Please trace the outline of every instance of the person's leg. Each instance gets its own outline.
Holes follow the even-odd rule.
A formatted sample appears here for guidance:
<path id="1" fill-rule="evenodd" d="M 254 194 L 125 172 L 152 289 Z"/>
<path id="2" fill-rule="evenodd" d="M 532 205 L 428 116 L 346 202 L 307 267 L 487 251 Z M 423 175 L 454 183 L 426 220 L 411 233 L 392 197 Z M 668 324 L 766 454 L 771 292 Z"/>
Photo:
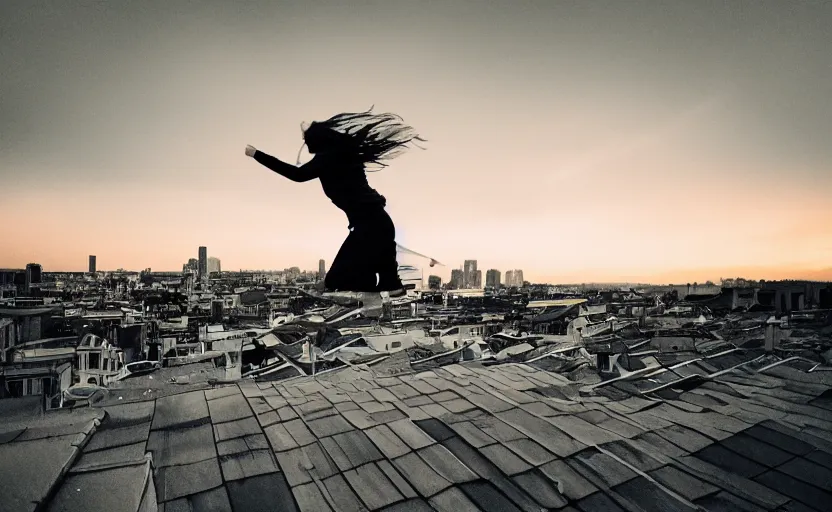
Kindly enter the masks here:
<path id="1" fill-rule="evenodd" d="M 357 292 L 374 291 L 376 282 L 374 272 L 365 254 L 366 250 L 366 243 L 364 233 L 353 230 L 342 245 L 325 277 L 325 288 L 329 291 L 342 291 Z"/>
<path id="2" fill-rule="evenodd" d="M 397 247 L 395 240 L 395 225 L 386 210 L 378 217 L 378 222 L 372 243 L 373 265 L 379 276 L 377 290 L 391 292 L 403 290 L 403 285 L 398 274 Z"/>

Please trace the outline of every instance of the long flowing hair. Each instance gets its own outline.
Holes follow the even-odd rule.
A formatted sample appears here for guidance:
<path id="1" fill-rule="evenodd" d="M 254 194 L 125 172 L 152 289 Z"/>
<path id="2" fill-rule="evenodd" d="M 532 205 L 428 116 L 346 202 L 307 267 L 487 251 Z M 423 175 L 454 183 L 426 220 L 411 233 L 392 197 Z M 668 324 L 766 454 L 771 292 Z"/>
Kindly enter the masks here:
<path id="1" fill-rule="evenodd" d="M 389 113 L 372 114 L 372 107 L 364 112 L 338 114 L 324 121 L 314 122 L 306 128 L 302 128 L 305 137 L 310 130 L 327 130 L 336 138 L 339 149 L 346 151 L 365 166 L 377 166 L 379 170 L 387 166 L 384 161 L 397 157 L 406 150 L 408 145 L 413 145 L 422 149 L 416 142 L 427 142 L 420 137 L 413 128 L 403 123 L 400 116 Z"/>

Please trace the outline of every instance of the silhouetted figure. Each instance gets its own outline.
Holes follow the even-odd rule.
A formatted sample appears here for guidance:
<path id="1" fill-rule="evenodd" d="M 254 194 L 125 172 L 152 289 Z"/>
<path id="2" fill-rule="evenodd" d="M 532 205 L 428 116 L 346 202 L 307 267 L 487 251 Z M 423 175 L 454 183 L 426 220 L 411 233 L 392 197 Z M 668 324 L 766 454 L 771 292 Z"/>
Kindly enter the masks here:
<path id="1" fill-rule="evenodd" d="M 417 136 L 411 127 L 404 125 L 398 116 L 391 114 L 372 114 L 372 108 L 366 112 L 338 114 L 325 121 L 312 123 L 303 131 L 304 143 L 314 158 L 301 166 L 299 160 L 294 166 L 247 145 L 245 153 L 269 169 L 295 182 L 304 182 L 319 178 L 325 195 L 339 208 L 346 213 L 350 232 L 331 265 L 324 282 L 326 291 L 371 292 L 389 291 L 391 296 L 399 296 L 405 293 L 398 271 L 394 224 L 385 209 L 387 200 L 369 185 L 365 172 L 368 165 L 386 166 L 382 161 L 396 156 L 411 142 L 424 140 Z"/>

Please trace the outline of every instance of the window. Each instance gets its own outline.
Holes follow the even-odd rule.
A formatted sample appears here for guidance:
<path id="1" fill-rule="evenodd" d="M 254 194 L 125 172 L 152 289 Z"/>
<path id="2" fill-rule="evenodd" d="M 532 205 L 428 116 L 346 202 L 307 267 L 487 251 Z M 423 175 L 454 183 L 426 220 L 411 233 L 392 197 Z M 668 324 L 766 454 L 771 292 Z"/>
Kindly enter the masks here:
<path id="1" fill-rule="evenodd" d="M 395 341 L 391 343 L 392 348 L 400 348 L 401 346 L 401 342 L 397 341 Z"/>
<path id="2" fill-rule="evenodd" d="M 366 341 L 362 338 L 357 339 L 357 340 L 350 344 L 350 347 L 357 348 L 364 348 L 368 347 Z"/>
<path id="3" fill-rule="evenodd" d="M 99 353 L 94 352 L 90 352 L 88 355 L 88 369 L 92 369 L 97 370 L 101 369 L 101 357 Z"/>

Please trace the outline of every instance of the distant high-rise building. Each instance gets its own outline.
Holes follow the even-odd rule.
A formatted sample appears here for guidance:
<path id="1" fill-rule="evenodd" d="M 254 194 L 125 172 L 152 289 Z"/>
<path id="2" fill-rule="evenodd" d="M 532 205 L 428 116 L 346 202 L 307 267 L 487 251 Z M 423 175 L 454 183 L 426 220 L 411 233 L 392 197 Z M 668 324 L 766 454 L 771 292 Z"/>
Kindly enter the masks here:
<path id="1" fill-rule="evenodd" d="M 428 285 L 429 289 L 434 290 L 439 290 L 441 287 L 441 278 L 438 276 L 434 275 L 430 275 L 428 279 Z"/>
<path id="2" fill-rule="evenodd" d="M 212 273 L 221 273 L 221 259 L 213 257 L 209 257 L 207 263 L 207 271 L 209 275 Z"/>
<path id="3" fill-rule="evenodd" d="M 474 280 L 473 278 L 472 288 L 479 289 L 483 288 L 482 287 L 482 271 L 480 270 L 476 270 L 474 274 Z"/>
<path id="4" fill-rule="evenodd" d="M 463 273 L 462 288 L 468 289 L 476 287 L 477 260 L 465 260 L 463 268 Z"/>
<path id="5" fill-rule="evenodd" d="M 505 273 L 505 287 L 522 287 L 524 282 L 523 271 L 518 269 L 510 270 Z"/>
<path id="6" fill-rule="evenodd" d="M 516 282 L 515 286 L 520 287 L 524 286 L 524 281 L 525 283 L 523 272 L 523 270 L 517 269 L 515 269 L 514 276 L 514 278 Z"/>
<path id="7" fill-rule="evenodd" d="M 42 283 L 42 265 L 35 263 L 29 263 L 26 267 L 26 279 L 25 286 L 27 290 L 33 285 Z"/>
<path id="8" fill-rule="evenodd" d="M 189 271 L 198 272 L 199 268 L 198 259 L 194 258 L 190 258 L 187 263 L 183 265 L 183 272 Z"/>
<path id="9" fill-rule="evenodd" d="M 89 273 L 96 273 L 96 256 L 94 255 L 89 255 Z"/>
<path id="10" fill-rule="evenodd" d="M 452 289 L 461 289 L 463 286 L 463 282 L 464 274 L 462 269 L 452 269 L 451 276 L 450 280 L 449 285 Z"/>
<path id="11" fill-rule="evenodd" d="M 326 273 L 326 264 L 324 259 L 320 259 L 319 262 L 318 272 L 319 276 L 318 275 L 319 280 L 321 280 L 325 279 Z"/>
<path id="12" fill-rule="evenodd" d="M 207 247 L 201 246 L 198 249 L 198 271 L 199 277 L 207 277 L 207 262 L 208 258 L 207 253 Z"/>
<path id="13" fill-rule="evenodd" d="M 501 272 L 495 269 L 491 269 L 486 272 L 486 288 L 499 288 L 501 284 Z"/>

